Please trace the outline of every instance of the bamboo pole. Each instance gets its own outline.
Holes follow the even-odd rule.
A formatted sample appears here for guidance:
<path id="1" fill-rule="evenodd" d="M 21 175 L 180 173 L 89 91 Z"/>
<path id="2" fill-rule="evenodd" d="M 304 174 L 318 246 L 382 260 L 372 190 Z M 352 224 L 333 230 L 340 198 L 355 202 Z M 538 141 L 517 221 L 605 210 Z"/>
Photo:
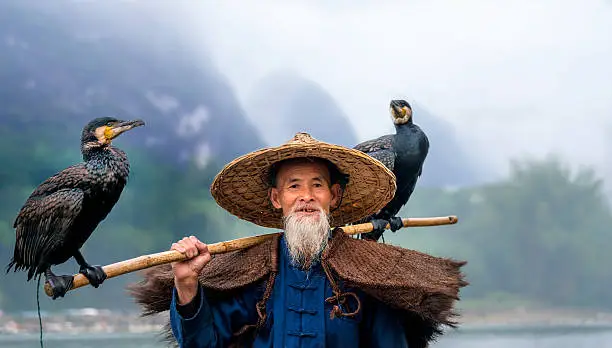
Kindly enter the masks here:
<path id="1" fill-rule="evenodd" d="M 145 255 L 111 264 L 104 266 L 103 269 L 107 276 L 107 279 L 159 265 L 180 261 L 187 259 L 186 255 L 174 250 L 171 250 L 163 252 Z M 280 233 L 272 233 L 268 234 L 246 237 L 207 245 L 211 255 L 225 253 L 242 249 L 259 244 Z M 402 219 L 403 227 L 416 227 L 446 225 L 455 224 L 459 219 L 455 216 L 447 216 L 443 217 L 415 218 L 406 218 Z M 344 233 L 352 235 L 372 232 L 373 228 L 372 223 L 365 223 L 361 224 L 341 227 Z M 73 290 L 88 285 L 89 281 L 83 274 L 79 273 L 73 276 L 73 283 L 69 290 Z M 49 282 L 45 282 L 44 287 L 44 291 L 49 297 L 53 297 L 53 289 Z M 388 223 L 386 229 L 390 228 Z"/>
<path id="2" fill-rule="evenodd" d="M 432 226 L 454 224 L 459 220 L 456 216 L 446 216 L 444 217 L 416 218 L 402 218 L 403 227 L 417 227 Z M 373 225 L 369 223 L 358 224 L 358 225 L 347 226 L 341 227 L 345 234 L 353 235 L 357 234 L 368 233 L 373 230 Z M 388 223 L 384 229 L 390 229 L 390 225 Z"/>

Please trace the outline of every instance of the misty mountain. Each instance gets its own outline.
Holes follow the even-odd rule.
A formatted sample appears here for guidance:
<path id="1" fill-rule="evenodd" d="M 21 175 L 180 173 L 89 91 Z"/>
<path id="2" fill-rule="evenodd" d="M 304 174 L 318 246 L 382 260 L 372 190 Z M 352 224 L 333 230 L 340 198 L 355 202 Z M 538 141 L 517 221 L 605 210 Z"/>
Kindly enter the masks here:
<path id="1" fill-rule="evenodd" d="M 249 116 L 268 144 L 279 144 L 290 138 L 295 132 L 306 131 L 321 140 L 352 147 L 359 142 L 349 118 L 329 93 L 320 85 L 293 72 L 282 71 L 267 75 L 255 86 L 254 91 L 246 103 Z M 422 127 L 430 139 L 430 150 L 419 185 L 436 187 L 473 185 L 483 178 L 475 171 L 476 166 L 456 135 L 452 125 L 429 111 L 424 106 L 413 103 L 415 123 Z M 389 128 L 393 129 L 387 105 L 381 105 L 380 114 L 371 117 L 379 117 L 381 122 L 388 122 Z"/>
<path id="2" fill-rule="evenodd" d="M 289 139 L 297 132 L 306 131 L 319 140 L 351 147 L 356 144 L 357 138 L 348 117 L 329 93 L 320 85 L 293 72 L 282 71 L 269 74 L 265 77 L 255 86 L 254 91 L 247 102 L 249 115 L 268 143 L 272 145 L 283 143 Z"/>
<path id="3" fill-rule="evenodd" d="M 226 80 L 211 63 L 182 44 L 179 35 L 160 25 L 141 23 L 147 32 L 119 30 L 130 20 L 125 17 L 100 16 L 94 4 L 59 2 L 54 7 L 29 3 L 2 2 L 0 6 L 0 100 L 3 106 L 0 113 L 3 124 L 17 131 L 27 133 L 34 127 L 51 131 L 53 141 L 78 146 L 78 137 L 84 124 L 94 117 L 113 116 L 123 119 L 141 118 L 147 123 L 146 131 L 138 132 L 120 141 L 148 148 L 151 155 L 179 162 L 195 161 L 203 166 L 213 157 L 222 164 L 247 152 L 264 146 L 262 139 L 249 121 Z"/>
<path id="4" fill-rule="evenodd" d="M 286 142 L 295 132 L 306 131 L 318 139 L 351 147 L 359 142 L 349 117 L 323 87 L 297 73 L 284 71 L 272 73 L 262 79 L 246 103 L 247 114 L 238 101 L 235 92 L 201 47 L 196 51 L 182 41 L 180 33 L 169 30 L 170 26 L 155 21 L 154 16 L 138 15 L 138 8 L 128 3 L 119 11 L 102 3 L 81 3 L 60 1 L 53 6 L 29 2 L 4 2 L 0 3 L 0 89 L 0 118 L 5 127 L 28 134 L 31 129 L 48 129 L 48 133 L 35 135 L 42 141 L 78 147 L 78 135 L 82 126 L 93 117 L 113 115 L 123 119 L 142 118 L 147 122 L 146 129 L 120 140 L 134 146 L 145 146 L 150 154 L 177 163 L 195 162 L 201 166 L 214 159 L 217 164 L 227 163 L 237 156 L 261 147 Z M 415 120 L 429 135 L 432 144 L 421 184 L 437 186 L 470 184 L 478 180 L 472 164 L 453 133 L 452 127 L 420 106 L 415 104 Z M 381 108 L 381 121 L 388 122 L 387 106 Z"/>
<path id="5" fill-rule="evenodd" d="M 172 242 L 188 233 L 195 233 L 204 240 L 222 240 L 221 231 L 228 227 L 224 219 L 232 220 L 209 200 L 208 186 L 218 167 L 236 157 L 265 145 L 255 128 L 250 123 L 225 78 L 206 57 L 206 52 L 202 49 L 196 53 L 181 41 L 181 35 L 133 8 L 129 2 L 115 7 L 118 13 L 109 13 L 103 3 L 60 1 L 51 3 L 26 1 L 0 2 L 0 158 L 3 164 L 0 174 L 0 259 L 5 266 L 13 250 L 14 238 L 13 221 L 25 199 L 41 181 L 63 168 L 79 160 L 79 144 L 82 127 L 94 117 L 113 116 L 123 119 L 142 118 L 147 125 L 117 139 L 116 144 L 127 152 L 133 169 L 130 182 L 117 205 L 84 246 L 83 251 L 92 264 L 105 264 L 149 253 L 166 250 Z M 133 275 L 107 284 L 103 296 L 88 289 L 53 305 L 54 309 L 93 305 L 123 307 L 131 300 L 124 295 L 124 287 Z M 23 280 L 23 274 L 11 274 L 2 279 L 0 289 L 0 305 L 3 309 L 35 308 L 34 285 Z M 70 261 L 54 269 L 65 274 L 75 273 L 75 262 Z M 137 22 L 140 29 L 125 28 Z"/>

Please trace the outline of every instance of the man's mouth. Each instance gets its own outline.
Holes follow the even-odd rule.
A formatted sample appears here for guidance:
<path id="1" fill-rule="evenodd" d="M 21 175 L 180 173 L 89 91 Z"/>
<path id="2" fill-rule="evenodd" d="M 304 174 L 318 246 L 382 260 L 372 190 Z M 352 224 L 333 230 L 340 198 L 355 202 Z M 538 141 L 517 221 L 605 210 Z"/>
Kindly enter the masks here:
<path id="1" fill-rule="evenodd" d="M 302 213 L 312 213 L 319 212 L 319 209 L 312 207 L 303 207 L 296 209 L 295 212 Z"/>

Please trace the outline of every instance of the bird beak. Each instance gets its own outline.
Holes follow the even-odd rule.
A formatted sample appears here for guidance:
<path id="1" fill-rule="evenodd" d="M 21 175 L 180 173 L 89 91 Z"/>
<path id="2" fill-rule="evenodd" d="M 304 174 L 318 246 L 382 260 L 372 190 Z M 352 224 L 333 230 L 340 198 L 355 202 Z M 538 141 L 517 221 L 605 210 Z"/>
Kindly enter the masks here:
<path id="1" fill-rule="evenodd" d="M 393 100 L 392 102 L 391 100 L 390 106 L 394 111 L 397 116 L 402 117 L 406 114 L 405 113 L 403 109 L 399 104 L 397 101 Z"/>
<path id="2" fill-rule="evenodd" d="M 134 128 L 137 127 L 145 125 L 144 121 L 140 120 L 134 120 L 130 121 L 125 121 L 118 123 L 111 128 L 112 134 L 110 138 L 113 139 L 120 135 L 121 134 Z"/>

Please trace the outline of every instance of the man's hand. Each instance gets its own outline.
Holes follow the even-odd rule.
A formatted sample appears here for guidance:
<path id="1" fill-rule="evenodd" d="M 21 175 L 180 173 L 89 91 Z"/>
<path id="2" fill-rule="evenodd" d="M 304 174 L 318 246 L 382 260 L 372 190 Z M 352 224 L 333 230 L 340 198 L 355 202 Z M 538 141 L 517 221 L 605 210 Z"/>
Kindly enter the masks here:
<path id="1" fill-rule="evenodd" d="M 186 255 L 188 259 L 184 261 L 172 263 L 172 268 L 174 275 L 174 283 L 177 290 L 179 304 L 182 305 L 189 303 L 196 295 L 198 288 L 198 276 L 206 264 L 212 259 L 208 249 L 207 245 L 198 240 L 194 235 L 188 238 L 186 237 L 171 246 L 171 250 L 175 250 Z"/>

